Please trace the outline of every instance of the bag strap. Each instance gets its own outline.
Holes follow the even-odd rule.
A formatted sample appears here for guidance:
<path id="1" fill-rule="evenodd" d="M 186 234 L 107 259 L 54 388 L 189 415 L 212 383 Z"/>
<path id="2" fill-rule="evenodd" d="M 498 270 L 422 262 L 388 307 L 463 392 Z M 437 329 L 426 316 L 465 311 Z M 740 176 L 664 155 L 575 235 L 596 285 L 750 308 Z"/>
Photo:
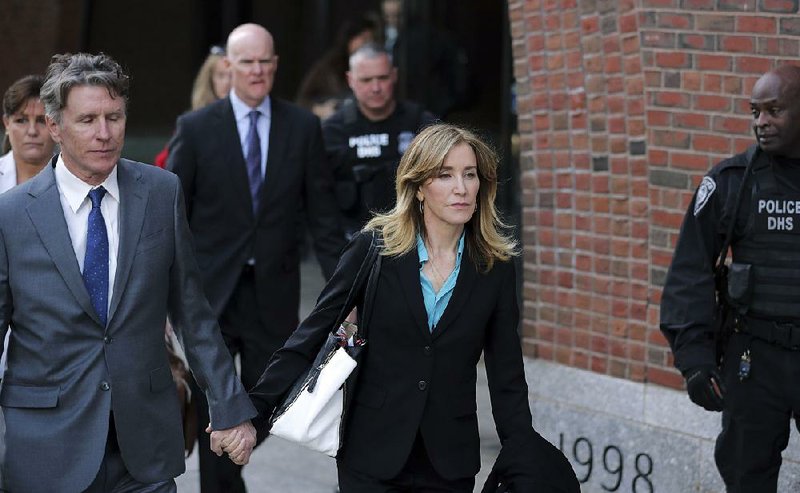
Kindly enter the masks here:
<path id="1" fill-rule="evenodd" d="M 361 319 L 358 325 L 358 337 L 364 341 L 368 341 L 368 329 L 370 325 L 372 316 L 374 309 L 374 299 L 377 288 L 377 283 L 380 276 L 380 272 L 382 260 L 382 256 L 378 253 L 372 265 L 367 283 L 363 306 Z M 377 250 L 380 250 L 381 242 L 382 238 L 377 238 L 378 245 Z"/>
<path id="2" fill-rule="evenodd" d="M 746 189 L 749 176 L 752 172 L 755 162 L 759 153 L 759 149 L 758 145 L 753 145 L 748 148 L 746 152 L 747 165 L 739 188 L 736 197 L 733 212 L 725 236 L 722 247 L 717 257 L 713 271 L 716 276 L 720 274 L 721 270 L 724 266 L 728 253 L 737 221 L 744 191 Z"/>
<path id="3" fill-rule="evenodd" d="M 357 272 L 356 277 L 349 291 L 346 299 L 332 328 L 332 332 L 335 333 L 354 306 L 356 297 L 363 287 L 368 278 L 368 275 L 373 271 L 373 267 L 379 257 L 380 246 L 378 233 L 372 231 L 372 237 L 368 251 Z"/>

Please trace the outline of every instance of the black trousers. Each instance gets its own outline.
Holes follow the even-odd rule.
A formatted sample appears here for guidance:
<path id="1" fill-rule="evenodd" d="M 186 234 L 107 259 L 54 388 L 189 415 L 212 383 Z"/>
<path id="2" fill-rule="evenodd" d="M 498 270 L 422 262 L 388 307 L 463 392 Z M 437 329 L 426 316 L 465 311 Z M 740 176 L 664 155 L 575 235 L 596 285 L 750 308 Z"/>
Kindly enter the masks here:
<path id="1" fill-rule="evenodd" d="M 237 285 L 219 321 L 224 341 L 232 356 L 239 355 L 241 364 L 241 380 L 246 391 L 251 389 L 263 372 L 270 357 L 286 341 L 278 340 L 266 330 L 259 313 L 257 304 L 254 273 L 252 266 L 246 266 L 243 270 Z M 245 493 L 246 489 L 241 473 L 242 466 L 235 465 L 224 453 L 220 458 L 210 450 L 210 436 L 204 431 L 209 422 L 208 405 L 204 395 L 195 383 L 193 395 L 198 396 L 198 446 L 201 493 Z"/>
<path id="2" fill-rule="evenodd" d="M 440 476 L 431 463 L 420 434 L 418 433 L 408 460 L 401 472 L 395 477 L 389 480 L 381 480 L 345 467 L 340 461 L 338 465 L 338 472 L 339 486 L 341 493 L 472 493 L 475 482 L 474 477 L 449 480 Z"/>
<path id="3" fill-rule="evenodd" d="M 790 422 L 794 418 L 795 426 L 800 429 L 797 419 L 800 409 L 800 352 L 784 348 L 746 334 L 733 334 L 726 351 L 723 369 L 723 379 L 726 387 L 725 406 L 722 415 L 722 430 L 716 441 L 715 461 L 729 493 L 761 493 L 776 492 L 779 472 L 782 461 L 781 454 L 788 444 L 790 433 Z M 737 374 L 742 354 L 750 349 L 751 369 L 749 377 L 741 381 Z"/>
<path id="4" fill-rule="evenodd" d="M 136 481 L 128 472 L 121 455 L 116 436 L 113 416 L 110 420 L 109 431 L 105 450 L 105 454 L 96 477 L 84 493 L 177 493 L 176 483 L 172 479 L 156 483 L 147 484 Z"/>

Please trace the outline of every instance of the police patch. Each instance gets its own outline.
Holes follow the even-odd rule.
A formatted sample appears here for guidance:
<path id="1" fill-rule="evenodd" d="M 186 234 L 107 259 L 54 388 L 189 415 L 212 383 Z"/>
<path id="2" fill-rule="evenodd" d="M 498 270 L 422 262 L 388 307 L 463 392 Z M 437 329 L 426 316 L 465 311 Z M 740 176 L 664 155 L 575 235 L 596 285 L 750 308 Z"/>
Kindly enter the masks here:
<path id="1" fill-rule="evenodd" d="M 403 154 L 407 148 L 410 144 L 414 137 L 414 133 L 409 131 L 404 131 L 399 134 L 397 138 L 398 144 L 398 150 L 397 148 L 399 154 Z"/>
<path id="2" fill-rule="evenodd" d="M 705 176 L 698 188 L 695 199 L 694 214 L 696 217 L 698 214 L 706 204 L 716 188 L 716 183 L 711 177 Z"/>

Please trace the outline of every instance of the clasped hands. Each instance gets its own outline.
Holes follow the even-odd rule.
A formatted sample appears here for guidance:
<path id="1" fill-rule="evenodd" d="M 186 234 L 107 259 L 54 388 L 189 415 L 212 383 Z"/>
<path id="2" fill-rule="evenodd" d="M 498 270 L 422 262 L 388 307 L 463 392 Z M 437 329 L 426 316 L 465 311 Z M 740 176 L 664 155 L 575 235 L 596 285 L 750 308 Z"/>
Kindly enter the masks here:
<path id="1" fill-rule="evenodd" d="M 256 444 L 256 430 L 249 420 L 239 424 L 231 428 L 220 430 L 212 430 L 211 425 L 206 428 L 206 432 L 210 434 L 210 449 L 219 456 L 226 452 L 231 461 L 238 465 L 244 465 L 248 463 L 252 451 Z"/>

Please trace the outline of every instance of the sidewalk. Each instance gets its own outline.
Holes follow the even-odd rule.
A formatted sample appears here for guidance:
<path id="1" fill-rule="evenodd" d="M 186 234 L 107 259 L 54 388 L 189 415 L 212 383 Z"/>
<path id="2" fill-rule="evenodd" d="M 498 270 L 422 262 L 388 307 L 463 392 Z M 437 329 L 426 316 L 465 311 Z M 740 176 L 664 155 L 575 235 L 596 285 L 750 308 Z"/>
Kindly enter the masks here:
<path id="1" fill-rule="evenodd" d="M 333 493 L 337 486 L 335 460 L 319 453 L 313 452 L 278 438 L 270 437 L 254 451 L 249 464 L 244 469 L 244 475 L 249 493 L 275 492 L 288 493 Z M 482 467 L 476 482 L 476 491 L 480 491 L 484 481 L 500 448 L 491 414 L 485 373 L 481 367 L 478 373 L 478 410 L 481 445 Z M 302 281 L 300 316 L 305 316 L 313 307 L 317 297 L 323 286 L 323 278 L 315 259 L 304 261 L 301 267 Z M 187 471 L 176 480 L 179 493 L 199 493 L 199 475 L 196 451 L 186 462 Z"/>

